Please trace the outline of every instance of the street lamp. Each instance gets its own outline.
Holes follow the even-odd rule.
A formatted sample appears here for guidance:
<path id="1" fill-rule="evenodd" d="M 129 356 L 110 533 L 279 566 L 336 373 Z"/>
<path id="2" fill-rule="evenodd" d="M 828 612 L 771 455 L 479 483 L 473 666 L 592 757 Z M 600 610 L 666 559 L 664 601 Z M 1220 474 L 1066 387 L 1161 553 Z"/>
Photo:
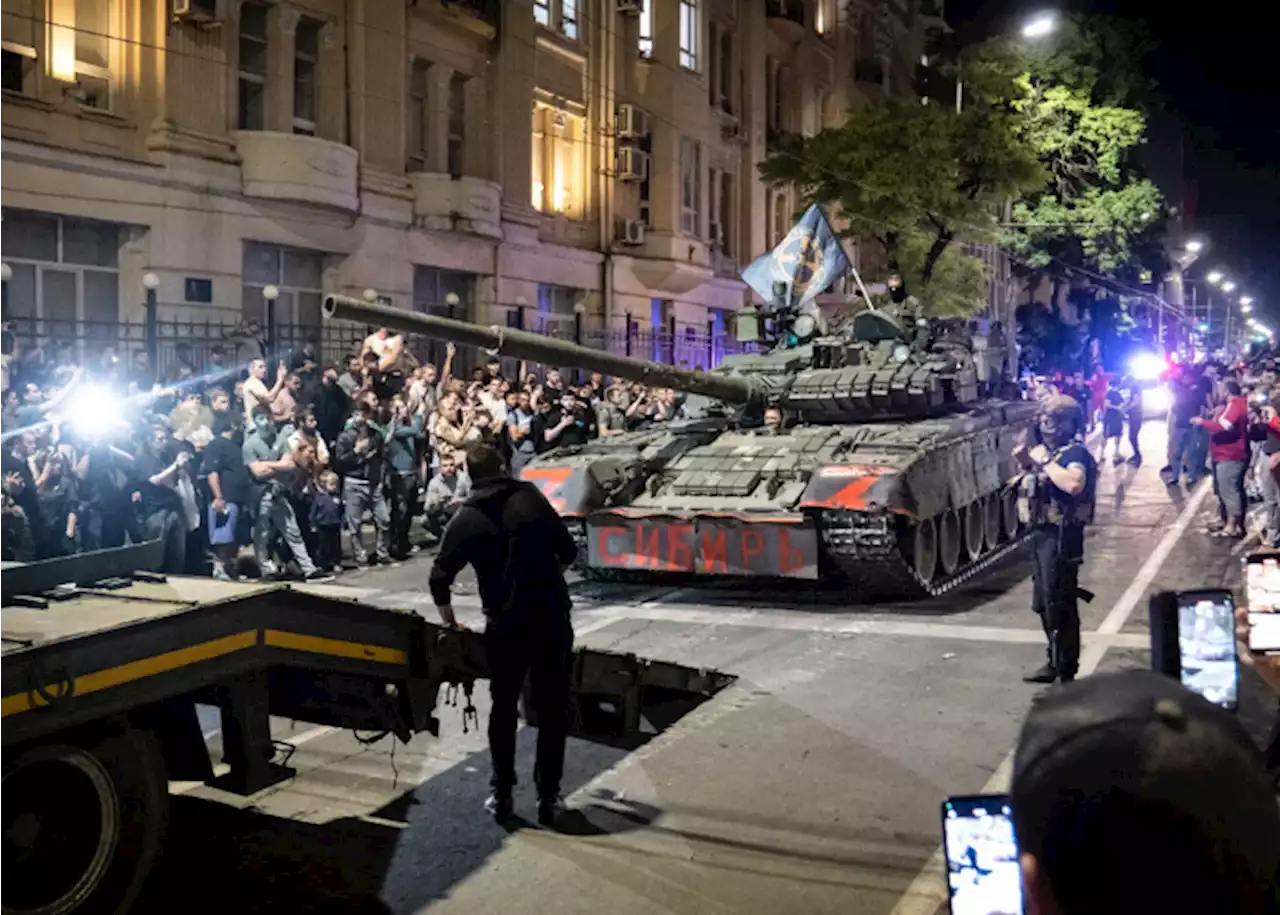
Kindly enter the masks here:
<path id="1" fill-rule="evenodd" d="M 1054 32 L 1057 26 L 1057 16 L 1051 12 L 1043 12 L 1035 15 L 1025 22 L 1021 30 L 1022 37 L 1033 40 L 1045 37 Z"/>
<path id="2" fill-rule="evenodd" d="M 1192 254 L 1196 254 L 1197 255 L 1203 251 L 1204 245 L 1203 241 L 1199 239 L 1190 239 L 1185 246 L 1186 250 Z"/>
<path id="3" fill-rule="evenodd" d="M 1231 293 L 1236 287 L 1237 289 L 1237 284 L 1229 280 L 1224 282 L 1221 287 L 1223 291 L 1227 293 Z"/>
<path id="4" fill-rule="evenodd" d="M 151 372 L 155 372 L 158 359 L 158 312 L 157 291 L 160 281 L 158 275 L 149 271 L 142 276 L 142 282 L 145 292 L 145 327 L 148 358 Z"/>
<path id="5" fill-rule="evenodd" d="M 6 263 L 0 264 L 0 280 L 6 283 L 12 278 L 12 269 L 10 265 Z"/>
<path id="6" fill-rule="evenodd" d="M 376 303 L 378 296 L 378 291 L 370 286 L 369 288 L 364 289 L 362 295 L 365 301 L 371 303 Z"/>
<path id="7" fill-rule="evenodd" d="M 265 330 L 264 333 L 267 353 L 271 352 L 275 343 L 276 333 L 276 302 L 280 294 L 278 287 L 274 285 L 268 285 L 263 288 Z"/>
<path id="8" fill-rule="evenodd" d="M 1241 314 L 1250 314 L 1252 310 L 1251 305 L 1246 303 L 1242 303 L 1240 307 Z"/>
<path id="9" fill-rule="evenodd" d="M 1217 285 L 1223 280 L 1224 276 L 1221 271 L 1214 270 L 1209 272 L 1206 276 L 1206 281 L 1212 285 Z"/>

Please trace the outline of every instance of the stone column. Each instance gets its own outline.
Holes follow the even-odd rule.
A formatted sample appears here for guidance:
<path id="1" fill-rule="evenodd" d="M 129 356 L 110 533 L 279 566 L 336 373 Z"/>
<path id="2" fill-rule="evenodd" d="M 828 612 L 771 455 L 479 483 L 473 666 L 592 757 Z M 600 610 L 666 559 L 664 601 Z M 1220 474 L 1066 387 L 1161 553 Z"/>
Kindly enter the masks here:
<path id="1" fill-rule="evenodd" d="M 346 127 L 346 104 L 347 84 L 346 61 L 343 52 L 343 38 L 346 24 L 339 21 L 327 24 L 321 29 L 317 71 L 317 136 L 338 142 L 349 143 Z"/>
<path id="2" fill-rule="evenodd" d="M 266 130 L 288 133 L 293 133 L 293 86 L 296 31 L 300 16 L 298 10 L 284 6 L 272 6 L 267 13 L 268 54 L 267 68 L 266 103 L 264 125 Z"/>
<path id="3" fill-rule="evenodd" d="M 536 34 L 531 0 L 510 0 L 505 4 L 502 28 L 505 32 L 496 63 L 488 68 L 494 79 L 490 114 L 494 125 L 493 176 L 503 187 L 504 216 L 516 211 L 526 219 L 536 219 L 531 206 L 532 143 L 527 141 L 516 142 L 508 141 L 510 136 L 525 137 L 532 119 L 533 78 L 535 59 Z"/>

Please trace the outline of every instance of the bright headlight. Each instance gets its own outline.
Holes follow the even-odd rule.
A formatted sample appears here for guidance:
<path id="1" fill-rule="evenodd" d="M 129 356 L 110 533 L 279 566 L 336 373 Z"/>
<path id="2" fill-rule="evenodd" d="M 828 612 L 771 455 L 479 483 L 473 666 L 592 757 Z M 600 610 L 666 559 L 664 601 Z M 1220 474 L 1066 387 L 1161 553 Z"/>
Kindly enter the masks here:
<path id="1" fill-rule="evenodd" d="M 1144 393 L 1144 408 L 1160 412 L 1165 412 L 1173 406 L 1173 396 L 1172 392 L 1167 384 L 1162 384 Z"/>
<path id="2" fill-rule="evenodd" d="M 892 355 L 895 362 L 904 363 L 910 358 L 910 348 L 904 344 L 899 344 L 894 347 Z"/>
<path id="3" fill-rule="evenodd" d="M 793 327 L 793 333 L 798 337 L 802 339 L 806 339 L 814 334 L 817 327 L 815 318 L 810 314 L 802 314 L 796 317 Z"/>
<path id="4" fill-rule="evenodd" d="M 86 385 L 77 389 L 71 397 L 65 410 L 67 421 L 84 436 L 91 438 L 97 438 L 115 431 L 123 425 L 121 410 L 122 399 L 118 393 L 97 385 Z"/>
<path id="5" fill-rule="evenodd" d="M 1137 381 L 1149 381 L 1157 379 L 1163 374 L 1167 367 L 1165 360 L 1153 352 L 1139 352 L 1130 359 L 1129 366 L 1129 374 Z"/>

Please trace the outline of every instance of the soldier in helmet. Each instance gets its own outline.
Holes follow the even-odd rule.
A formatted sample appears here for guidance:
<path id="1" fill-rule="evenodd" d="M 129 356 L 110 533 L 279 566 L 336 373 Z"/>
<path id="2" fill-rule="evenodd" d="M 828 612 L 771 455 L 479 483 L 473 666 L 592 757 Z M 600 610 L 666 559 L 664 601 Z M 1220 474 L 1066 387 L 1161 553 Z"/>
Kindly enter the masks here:
<path id="1" fill-rule="evenodd" d="M 1054 395 L 1045 402 L 1038 426 L 1039 443 L 1029 448 L 1024 436 L 1013 454 L 1025 471 L 1020 484 L 1019 510 L 1022 521 L 1030 527 L 1033 556 L 1033 611 L 1039 615 L 1048 640 L 1047 663 L 1023 679 L 1035 683 L 1069 682 L 1074 679 L 1078 668 L 1080 645 L 1080 622 L 1078 610 L 1078 570 L 1083 559 L 1084 525 L 1091 522 L 1097 474 L 1097 463 L 1078 436 L 1083 430 L 1083 415 L 1079 403 L 1068 395 Z"/>

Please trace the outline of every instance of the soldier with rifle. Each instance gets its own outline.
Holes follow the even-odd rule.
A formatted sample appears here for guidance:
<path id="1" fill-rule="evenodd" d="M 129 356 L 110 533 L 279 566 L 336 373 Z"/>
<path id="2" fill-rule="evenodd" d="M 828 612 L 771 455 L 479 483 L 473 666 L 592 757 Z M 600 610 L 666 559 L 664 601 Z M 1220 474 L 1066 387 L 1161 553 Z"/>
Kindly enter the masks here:
<path id="1" fill-rule="evenodd" d="M 1092 597 L 1078 588 L 1078 571 L 1083 560 L 1084 526 L 1092 521 L 1097 475 L 1096 461 L 1078 437 L 1083 428 L 1083 417 L 1079 404 L 1070 396 L 1056 395 L 1047 400 L 1038 423 L 1039 444 L 1029 447 L 1024 433 L 1013 454 L 1025 471 L 1020 482 L 1019 512 L 1022 522 L 1030 527 L 1033 562 L 1033 611 L 1040 616 L 1047 639 L 1047 663 L 1023 678 L 1027 683 L 1071 682 L 1077 673 L 1080 649 L 1079 596 Z"/>

